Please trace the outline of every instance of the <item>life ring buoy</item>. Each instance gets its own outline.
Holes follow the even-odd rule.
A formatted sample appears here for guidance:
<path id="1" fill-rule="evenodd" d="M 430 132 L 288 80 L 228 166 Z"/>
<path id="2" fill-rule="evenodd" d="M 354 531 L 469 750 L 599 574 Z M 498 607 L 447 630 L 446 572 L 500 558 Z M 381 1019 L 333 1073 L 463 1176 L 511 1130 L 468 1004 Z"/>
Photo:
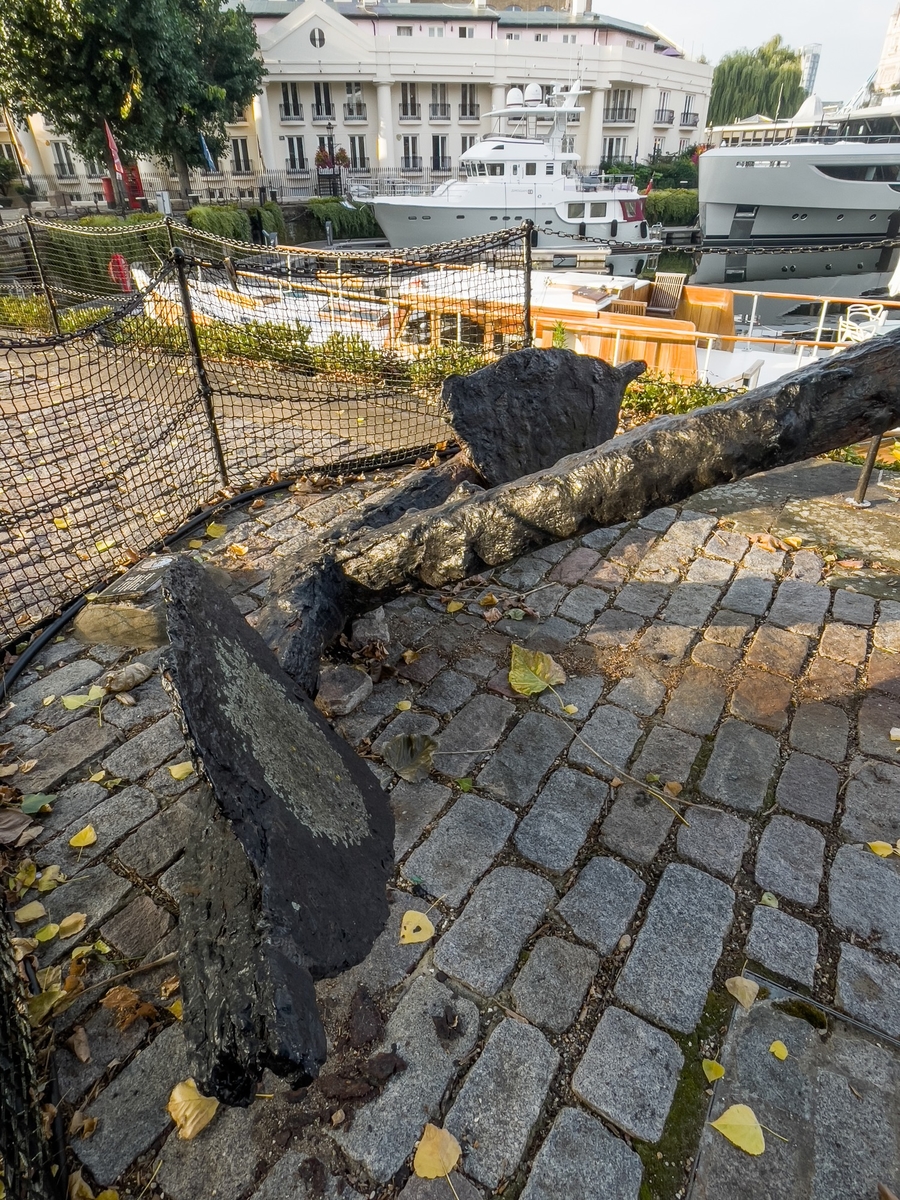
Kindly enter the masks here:
<path id="1" fill-rule="evenodd" d="M 107 269 L 110 280 L 119 287 L 122 292 L 127 293 L 133 291 L 129 266 L 125 258 L 119 253 L 114 253 L 110 258 Z"/>

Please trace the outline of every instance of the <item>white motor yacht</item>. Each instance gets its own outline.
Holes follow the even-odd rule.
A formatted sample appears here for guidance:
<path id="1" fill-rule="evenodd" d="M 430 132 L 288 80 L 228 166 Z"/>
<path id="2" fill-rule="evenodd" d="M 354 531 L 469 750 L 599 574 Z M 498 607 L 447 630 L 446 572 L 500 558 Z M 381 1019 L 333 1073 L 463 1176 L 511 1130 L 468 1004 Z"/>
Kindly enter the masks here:
<path id="1" fill-rule="evenodd" d="M 644 213 L 644 199 L 635 186 L 633 177 L 579 173 L 579 156 L 566 148 L 566 121 L 585 110 L 577 106 L 580 83 L 566 89 L 555 88 L 545 100 L 538 84 L 508 90 L 505 107 L 487 114 L 497 120 L 496 131 L 465 151 L 459 160 L 465 177 L 444 182 L 430 195 L 375 196 L 367 200 L 392 247 L 425 245 L 493 233 L 499 229 L 514 227 L 529 219 L 535 223 L 535 247 L 574 251 L 580 238 L 611 240 L 609 267 L 610 273 L 636 275 L 655 262 L 660 242 L 651 239 Z"/>
<path id="2" fill-rule="evenodd" d="M 839 291 L 847 288 L 846 277 L 857 277 L 860 290 L 884 286 L 896 262 L 896 250 L 867 244 L 900 234 L 900 97 L 882 97 L 882 103 L 854 109 L 811 132 L 789 131 L 788 140 L 766 140 L 764 130 L 737 145 L 723 145 L 702 154 L 699 163 L 699 203 L 704 245 L 717 245 L 728 253 L 704 254 L 695 282 L 733 284 L 764 281 L 790 285 L 791 279 L 819 278 L 841 280 Z"/>

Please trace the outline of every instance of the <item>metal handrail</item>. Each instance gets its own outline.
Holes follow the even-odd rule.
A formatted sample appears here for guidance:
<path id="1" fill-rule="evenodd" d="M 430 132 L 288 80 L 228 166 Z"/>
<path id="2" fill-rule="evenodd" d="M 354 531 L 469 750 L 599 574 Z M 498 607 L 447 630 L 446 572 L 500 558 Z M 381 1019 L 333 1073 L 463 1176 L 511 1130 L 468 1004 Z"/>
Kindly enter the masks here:
<path id="1" fill-rule="evenodd" d="M 289 105 L 279 104 L 279 110 L 280 120 L 283 122 L 302 122 L 304 119 L 302 102 L 294 105 Z"/>
<path id="2" fill-rule="evenodd" d="M 617 122 L 630 123 L 634 122 L 636 115 L 636 108 L 626 108 L 614 108 L 604 109 L 604 120 L 613 123 Z"/>
<path id="3" fill-rule="evenodd" d="M 400 105 L 399 116 L 400 121 L 421 120 L 421 103 L 410 103 L 406 105 Z"/>
<path id="4" fill-rule="evenodd" d="M 692 112 L 686 111 L 681 113 L 680 124 L 683 127 L 696 127 L 699 122 L 699 114 Z"/>
<path id="5" fill-rule="evenodd" d="M 367 107 L 365 103 L 345 103 L 343 107 L 345 121 L 363 121 L 367 119 Z"/>
<path id="6" fill-rule="evenodd" d="M 450 120 L 451 116 L 451 107 L 449 103 L 431 103 L 429 106 L 429 120 Z"/>
<path id="7" fill-rule="evenodd" d="M 659 125 L 670 125 L 674 123 L 675 113 L 673 109 L 657 109 L 654 115 L 654 124 Z"/>

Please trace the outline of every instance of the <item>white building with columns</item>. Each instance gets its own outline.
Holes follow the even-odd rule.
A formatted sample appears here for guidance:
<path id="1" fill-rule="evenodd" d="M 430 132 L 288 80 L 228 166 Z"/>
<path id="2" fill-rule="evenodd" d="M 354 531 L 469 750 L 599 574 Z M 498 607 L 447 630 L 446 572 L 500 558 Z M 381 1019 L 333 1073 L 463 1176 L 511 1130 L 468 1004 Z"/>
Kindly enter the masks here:
<path id="1" fill-rule="evenodd" d="M 323 0 L 243 0 L 256 24 L 267 75 L 263 90 L 241 120 L 229 126 L 229 144 L 216 172 L 195 172 L 201 199 L 250 198 L 264 185 L 285 200 L 315 190 L 315 151 L 345 149 L 352 173 L 442 174 L 456 170 L 461 152 L 494 128 L 486 113 L 503 105 L 508 88 L 534 82 L 547 86 L 582 80 L 584 113 L 569 122 L 570 145 L 586 167 L 673 154 L 697 143 L 705 129 L 712 66 L 691 60 L 673 42 L 651 28 L 572 5 L 574 11 L 494 9 L 477 4 L 327 2 Z M 37 115 L 19 133 L 20 148 L 28 158 L 30 173 L 49 179 L 66 201 L 82 206 L 101 199 L 99 164 L 83 162 Z M 151 164 L 140 164 L 146 196 L 162 186 L 177 194 L 177 182 Z M 0 153 L 14 154 L 8 135 L 0 130 Z"/>

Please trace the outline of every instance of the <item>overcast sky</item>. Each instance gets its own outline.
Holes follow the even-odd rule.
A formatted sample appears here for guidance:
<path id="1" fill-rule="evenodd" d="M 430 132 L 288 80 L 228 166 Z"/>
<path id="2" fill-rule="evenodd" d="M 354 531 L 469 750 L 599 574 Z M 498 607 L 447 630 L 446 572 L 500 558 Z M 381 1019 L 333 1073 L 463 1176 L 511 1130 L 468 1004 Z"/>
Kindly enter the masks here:
<path id="1" fill-rule="evenodd" d="M 875 70 L 888 22 L 897 0 L 806 0 L 753 0 L 745 4 L 730 0 L 638 0 L 606 0 L 596 6 L 609 14 L 654 26 L 696 56 L 702 52 L 714 64 L 726 53 L 742 46 L 756 47 L 777 32 L 796 48 L 811 41 L 822 43 L 822 56 L 815 90 L 825 100 L 848 99 Z"/>

